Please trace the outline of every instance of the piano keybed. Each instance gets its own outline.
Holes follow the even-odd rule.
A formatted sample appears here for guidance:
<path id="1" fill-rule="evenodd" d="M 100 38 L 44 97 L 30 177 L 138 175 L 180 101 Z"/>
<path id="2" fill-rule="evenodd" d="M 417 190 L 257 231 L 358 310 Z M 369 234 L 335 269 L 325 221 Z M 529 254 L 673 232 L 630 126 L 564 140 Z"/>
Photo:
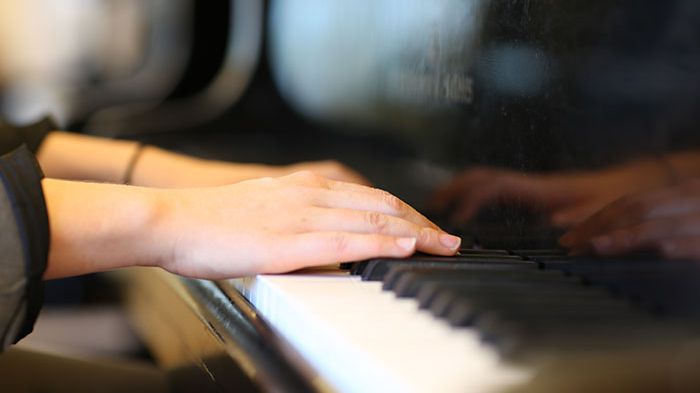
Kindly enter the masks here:
<path id="1" fill-rule="evenodd" d="M 237 290 L 255 307 L 256 311 L 298 355 L 315 374 L 311 378 L 323 380 L 332 390 L 344 392 L 400 391 L 426 392 L 499 391 L 533 383 L 548 367 L 582 359 L 592 360 L 605 370 L 613 370 L 616 364 L 603 366 L 597 361 L 621 357 L 621 362 L 662 352 L 667 358 L 698 339 L 700 264 L 684 261 L 664 261 L 648 256 L 607 259 L 566 256 L 562 250 L 482 250 L 468 249 L 453 258 L 419 254 L 404 260 L 382 258 L 342 265 L 340 269 L 306 270 L 292 274 L 250 277 L 220 284 L 224 291 Z M 651 369 L 663 374 L 666 370 L 653 365 Z"/>
<path id="2" fill-rule="evenodd" d="M 608 259 L 566 256 L 561 250 L 462 250 L 459 256 L 451 257 L 414 256 L 408 260 L 376 259 L 343 266 L 366 281 L 381 281 L 384 290 L 392 291 L 398 298 L 415 298 L 420 308 L 456 327 L 476 328 L 484 341 L 496 347 L 503 356 L 514 359 L 541 354 L 554 356 L 557 352 L 586 351 L 601 351 L 630 348 L 666 340 L 690 339 L 697 336 L 698 301 L 700 297 L 700 267 L 696 263 L 681 261 L 664 261 L 651 257 Z"/>

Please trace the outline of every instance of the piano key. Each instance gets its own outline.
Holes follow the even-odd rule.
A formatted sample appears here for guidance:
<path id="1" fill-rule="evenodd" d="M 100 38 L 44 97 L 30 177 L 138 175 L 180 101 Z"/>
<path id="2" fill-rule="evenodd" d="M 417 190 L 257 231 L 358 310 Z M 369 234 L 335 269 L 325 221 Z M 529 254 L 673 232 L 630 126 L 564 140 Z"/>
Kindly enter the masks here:
<path id="1" fill-rule="evenodd" d="M 369 261 L 362 272 L 362 280 L 377 281 L 382 280 L 384 276 L 392 267 L 411 266 L 429 268 L 458 269 L 462 266 L 474 265 L 495 266 L 501 265 L 505 269 L 511 266 L 518 265 L 527 266 L 533 268 L 539 267 L 536 262 L 522 260 L 515 258 L 469 258 L 447 257 L 436 257 L 432 258 L 411 258 L 410 260 L 394 259 L 378 259 Z"/>
<path id="2" fill-rule="evenodd" d="M 474 255 L 478 256 L 487 255 L 499 255 L 503 256 L 514 255 L 507 250 L 490 249 L 472 248 L 462 248 L 458 251 L 460 255 Z"/>
<path id="3" fill-rule="evenodd" d="M 548 302 L 542 298 L 531 302 L 512 302 L 512 299 L 500 299 L 500 301 L 493 299 L 473 299 L 461 298 L 453 302 L 446 312 L 445 317 L 452 326 L 470 326 L 477 325 L 480 320 L 486 317 L 497 315 L 500 319 L 516 323 L 524 326 L 543 325 L 542 330 L 555 330 L 573 322 L 577 327 L 584 328 L 591 326 L 606 326 L 619 323 L 620 321 L 632 319 L 636 322 L 651 321 L 652 317 L 634 309 L 628 304 L 603 301 L 579 302 L 575 304 L 568 304 L 564 302 Z"/>
<path id="4" fill-rule="evenodd" d="M 340 392 L 476 392 L 499 391 L 527 382 L 535 372 L 533 368 L 512 364 L 498 355 L 495 348 L 485 345 L 477 332 L 469 329 L 454 329 L 424 312 L 418 312 L 416 300 L 395 298 L 391 292 L 382 291 L 379 282 L 362 282 L 359 277 L 340 272 L 312 272 L 287 275 L 270 275 L 229 281 L 225 284 L 236 286 L 259 312 L 318 374 L 320 383 L 327 385 Z"/>
<path id="5" fill-rule="evenodd" d="M 539 257 L 567 257 L 567 251 L 559 248 L 555 248 L 553 249 L 521 249 L 513 250 L 510 252 L 512 255 L 516 255 L 529 258 L 530 257 L 536 258 Z"/>
<path id="6" fill-rule="evenodd" d="M 502 295 L 503 296 L 524 296 L 536 289 L 537 293 L 541 293 L 551 296 L 556 296 L 565 291 L 572 294 L 577 294 L 580 296 L 601 297 L 610 298 L 611 294 L 606 291 L 596 291 L 584 286 L 580 286 L 574 289 L 567 283 L 554 284 L 550 284 L 545 287 L 541 287 L 533 288 L 532 283 L 506 281 L 502 282 L 498 281 L 494 282 L 481 282 L 467 287 L 460 281 L 451 282 L 445 281 L 437 281 L 435 282 L 425 282 L 419 290 L 416 296 L 420 308 L 429 308 L 435 299 L 441 292 L 458 290 L 466 296 L 477 294 L 482 294 L 492 296 Z"/>
<path id="7" fill-rule="evenodd" d="M 479 262 L 487 262 L 499 260 L 515 260 L 520 261 L 524 260 L 522 257 L 511 254 L 504 250 L 466 250 L 462 249 L 459 254 L 451 257 L 441 257 L 428 255 L 419 253 L 409 258 L 411 262 L 422 262 L 429 261 L 454 263 L 455 261 L 460 262 L 464 261 Z M 349 269 L 353 275 L 362 275 L 369 264 L 376 263 L 375 261 L 392 261 L 397 259 L 380 259 L 370 260 L 345 264 L 341 264 L 341 268 L 348 270 Z"/>
<path id="8" fill-rule="evenodd" d="M 304 324 L 316 318 L 335 319 L 334 326 L 347 323 L 354 331 L 347 337 L 334 336 L 323 343 L 329 346 L 335 341 L 342 341 L 349 357 L 357 348 L 384 347 L 388 339 L 394 347 L 420 345 L 412 341 L 395 340 L 395 336 L 417 328 L 417 336 L 449 347 L 463 341 L 434 341 L 422 333 L 428 322 L 448 331 L 465 333 L 470 346 L 501 354 L 497 359 L 523 359 L 533 355 L 578 351 L 599 351 L 615 347 L 630 349 L 651 340 L 658 342 L 694 337 L 700 318 L 691 319 L 687 310 L 700 299 L 684 303 L 682 297 L 700 292 L 696 285 L 699 269 L 644 258 L 600 259 L 565 256 L 558 250 L 516 250 L 512 251 L 464 250 L 464 254 L 453 257 L 436 257 L 419 254 L 407 259 L 377 259 L 354 264 L 351 271 L 363 277 L 341 274 L 350 281 L 305 295 L 305 302 L 270 305 L 271 310 L 287 314 L 294 312 L 307 317 L 306 308 L 324 304 L 323 311 L 297 324 L 300 331 L 309 328 Z M 379 378 L 378 373 L 390 375 L 393 390 L 409 389 L 400 383 L 392 365 L 369 362 L 373 369 L 360 372 L 385 383 L 387 378 Z M 282 291 L 284 278 L 275 276 L 255 279 L 273 283 L 264 294 L 248 297 L 255 304 L 265 304 Z M 652 313 L 653 306 L 665 306 L 675 299 L 681 305 L 672 313 Z M 400 325 L 392 325 L 395 312 L 410 314 L 422 322 L 403 320 Z M 301 278 L 296 290 L 306 293 L 310 281 Z M 360 295 L 367 287 L 379 292 L 376 299 Z M 327 347 L 315 348 L 324 365 L 332 360 L 323 357 Z M 408 354 L 395 352 L 386 359 L 402 360 Z M 347 295 L 340 309 L 337 290 Z M 334 300 L 327 304 L 322 293 L 333 293 Z M 457 391 L 472 390 L 462 380 Z M 378 329 L 386 332 L 381 338 L 372 336 Z M 386 309 L 376 310 L 377 302 L 384 302 Z M 362 340 L 353 339 L 354 335 L 365 335 Z M 432 386 L 427 391 L 443 391 Z M 416 360 L 423 367 L 433 367 Z M 382 325 L 374 325 L 375 317 Z M 358 303 L 357 312 L 350 312 Z M 313 337 L 325 335 L 314 332 Z"/>
<path id="9" fill-rule="evenodd" d="M 451 281 L 458 281 L 462 282 L 471 279 L 478 279 L 488 272 L 496 272 L 499 278 L 523 270 L 530 270 L 534 271 L 536 267 L 526 264 L 515 263 L 517 264 L 467 264 L 451 265 L 447 267 L 431 265 L 432 266 L 418 265 L 397 265 L 391 266 L 383 278 L 383 288 L 386 290 L 394 290 L 397 295 L 402 297 L 409 296 L 415 296 L 422 281 L 428 280 Z M 552 275 L 553 276 L 561 277 L 560 273 Z M 410 285 L 413 289 L 408 288 Z"/>

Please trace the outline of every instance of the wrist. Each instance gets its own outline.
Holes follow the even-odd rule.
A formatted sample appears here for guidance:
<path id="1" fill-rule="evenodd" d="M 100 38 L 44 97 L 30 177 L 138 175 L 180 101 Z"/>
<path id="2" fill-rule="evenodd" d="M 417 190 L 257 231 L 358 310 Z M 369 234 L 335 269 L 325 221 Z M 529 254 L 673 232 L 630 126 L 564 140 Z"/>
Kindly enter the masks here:
<path id="1" fill-rule="evenodd" d="M 51 234 L 51 243 L 46 278 L 66 277 L 109 270 L 122 267 L 159 265 L 168 249 L 157 239 L 158 232 L 151 230 L 161 222 L 161 202 L 157 192 L 148 189 L 115 185 L 71 182 L 46 179 L 42 182 L 46 198 Z"/>

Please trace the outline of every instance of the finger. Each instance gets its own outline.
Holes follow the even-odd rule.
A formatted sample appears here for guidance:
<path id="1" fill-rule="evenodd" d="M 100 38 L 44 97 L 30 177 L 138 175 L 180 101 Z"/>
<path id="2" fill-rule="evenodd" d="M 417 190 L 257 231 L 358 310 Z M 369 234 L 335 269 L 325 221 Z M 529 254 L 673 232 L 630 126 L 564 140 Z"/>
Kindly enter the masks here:
<path id="1" fill-rule="evenodd" d="M 499 201 L 506 202 L 515 202 L 527 205 L 536 208 L 545 208 L 549 199 L 553 198 L 555 192 L 544 185 L 540 185 L 541 181 L 534 179 L 529 179 L 522 176 L 509 176 L 489 181 L 480 187 L 475 189 L 465 196 L 460 202 L 452 218 L 458 223 L 466 221 L 476 214 L 481 207 L 488 204 Z"/>
<path id="2" fill-rule="evenodd" d="M 454 211 L 450 216 L 450 221 L 454 224 L 460 224 L 468 221 L 485 205 L 499 199 L 503 192 L 502 185 L 497 183 L 491 183 L 474 189 L 468 193 L 463 194 L 462 198 L 458 200 Z"/>
<path id="3" fill-rule="evenodd" d="M 560 242 L 563 246 L 575 249 L 588 246 L 591 238 L 600 235 L 611 230 L 643 221 L 643 215 L 640 211 L 640 199 L 635 197 L 623 197 L 595 213 L 579 225 L 572 229 L 560 238 Z"/>
<path id="4" fill-rule="evenodd" d="M 362 234 L 342 232 L 314 232 L 285 237 L 276 244 L 285 251 L 280 253 L 283 257 L 273 264 L 268 266 L 264 269 L 266 273 L 280 273 L 305 267 L 356 261 L 379 257 L 390 257 L 401 258 L 409 256 L 416 251 L 416 240 L 412 238 L 404 238 L 375 234 Z"/>
<path id="5" fill-rule="evenodd" d="M 667 218 L 652 220 L 626 228 L 618 229 L 604 235 L 596 237 L 591 240 L 592 249 L 597 253 L 603 255 L 616 255 L 644 249 L 658 249 L 663 242 L 670 239 L 700 236 L 700 215 L 696 214 L 679 218 Z"/>
<path id="6" fill-rule="evenodd" d="M 361 186 L 344 183 L 333 185 L 334 190 L 320 190 L 317 197 L 318 207 L 336 208 L 369 211 L 373 211 L 405 219 L 418 225 L 431 228 L 442 231 L 439 227 L 407 204 L 395 196 L 385 191 Z M 364 187 L 359 191 L 353 191 L 355 187 Z"/>
<path id="7" fill-rule="evenodd" d="M 580 224 L 593 215 L 593 214 L 601 208 L 595 204 L 588 202 L 582 202 L 560 209 L 554 211 L 551 215 L 550 221 L 551 221 L 553 225 L 563 228 L 569 228 Z"/>
<path id="8" fill-rule="evenodd" d="M 660 243 L 658 247 L 659 252 L 667 259 L 681 259 L 700 260 L 700 236 L 692 236 L 692 237 L 668 239 Z"/>
<path id="9" fill-rule="evenodd" d="M 372 211 L 361 211 L 346 209 L 318 208 L 311 216 L 303 230 L 310 231 L 336 231 L 360 233 L 374 233 L 398 237 L 409 237 L 417 239 L 417 249 L 428 253 L 442 255 L 454 255 L 459 248 L 461 242 L 460 238 L 429 228 L 417 225 L 412 222 L 396 217 Z"/>
<path id="10" fill-rule="evenodd" d="M 561 238 L 560 242 L 565 246 L 575 248 L 581 247 L 589 243 L 591 238 L 613 230 L 623 228 L 653 219 L 665 217 L 671 218 L 690 213 L 690 212 L 700 210 L 700 204 L 683 195 L 684 190 L 677 188 L 660 190 L 621 198 L 596 213 Z"/>

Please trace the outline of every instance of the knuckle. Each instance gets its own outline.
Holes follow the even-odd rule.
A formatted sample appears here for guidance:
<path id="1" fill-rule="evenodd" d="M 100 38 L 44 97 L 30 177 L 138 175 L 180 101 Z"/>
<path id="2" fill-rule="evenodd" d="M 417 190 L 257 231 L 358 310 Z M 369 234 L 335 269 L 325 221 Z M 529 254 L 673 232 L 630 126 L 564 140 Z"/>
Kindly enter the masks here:
<path id="1" fill-rule="evenodd" d="M 319 183 L 322 178 L 322 177 L 313 172 L 309 170 L 304 170 L 296 172 L 292 175 L 296 180 L 298 180 L 305 183 L 315 184 Z"/>
<path id="2" fill-rule="evenodd" d="M 332 236 L 330 242 L 333 252 L 339 255 L 345 254 L 349 249 L 349 242 L 348 237 L 341 234 L 337 234 Z"/>
<path id="3" fill-rule="evenodd" d="M 380 193 L 382 199 L 385 205 L 389 207 L 393 212 L 401 213 L 405 211 L 403 202 L 397 197 L 393 195 L 386 191 L 381 190 Z"/>
<path id="4" fill-rule="evenodd" d="M 333 160 L 326 160 L 328 161 L 324 161 L 324 166 L 331 171 L 335 171 L 338 172 L 345 168 L 344 167 L 340 162 Z"/>
<path id="5" fill-rule="evenodd" d="M 271 187 L 277 184 L 279 180 L 272 177 L 263 177 L 257 179 L 258 184 L 263 185 L 261 186 Z"/>
<path id="6" fill-rule="evenodd" d="M 388 224 L 388 220 L 386 216 L 378 212 L 366 212 L 366 221 L 374 231 L 381 232 L 387 228 Z"/>
<path id="7" fill-rule="evenodd" d="M 426 244 L 432 244 L 436 242 L 437 242 L 437 232 L 434 230 L 425 228 L 418 231 L 418 242 L 425 245 Z"/>

